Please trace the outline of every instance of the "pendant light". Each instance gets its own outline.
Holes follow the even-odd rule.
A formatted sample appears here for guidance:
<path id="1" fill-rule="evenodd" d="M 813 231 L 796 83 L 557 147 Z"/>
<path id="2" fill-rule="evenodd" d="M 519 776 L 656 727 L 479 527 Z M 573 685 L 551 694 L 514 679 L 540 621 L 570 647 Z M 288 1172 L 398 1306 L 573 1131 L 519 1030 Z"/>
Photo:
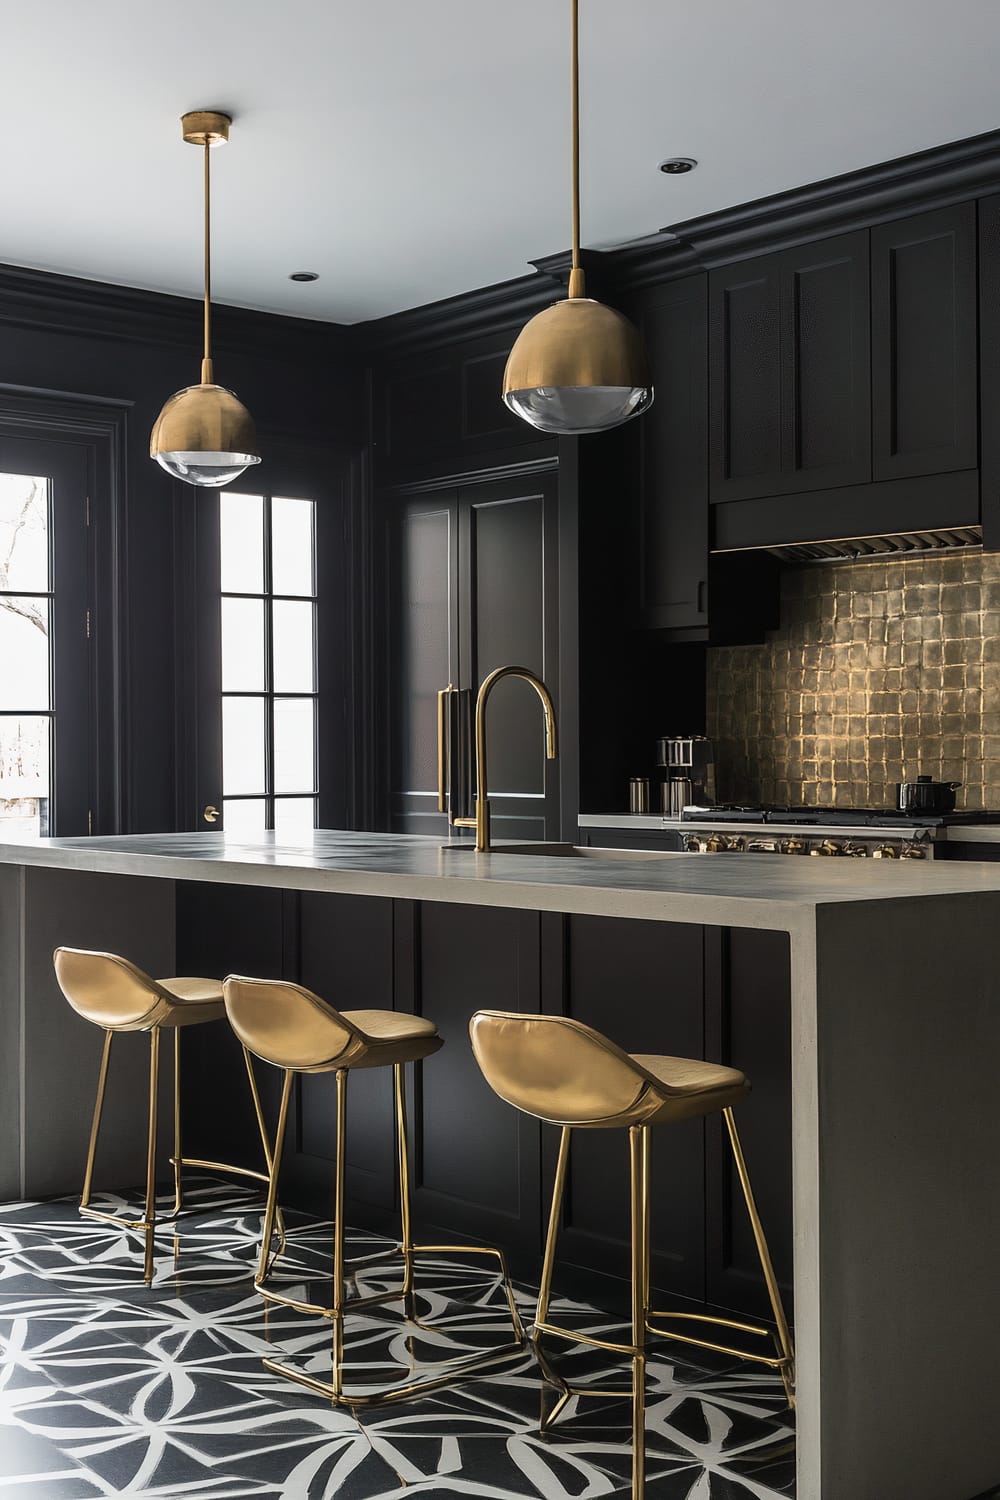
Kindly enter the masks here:
<path id="1" fill-rule="evenodd" d="M 228 142 L 231 118 L 223 113 L 199 110 L 182 115 L 183 140 L 204 149 L 204 342 L 200 384 L 187 387 L 173 394 L 164 404 L 150 436 L 150 454 L 166 472 L 195 486 L 220 487 L 237 478 L 247 467 L 259 463 L 254 422 L 246 408 L 231 391 L 215 384 L 210 344 L 210 149 Z"/>
<path id="2" fill-rule="evenodd" d="M 648 410 L 653 398 L 651 379 L 639 331 L 622 314 L 586 296 L 584 273 L 580 265 L 579 159 L 580 155 L 579 97 L 578 0 L 572 1 L 572 264 L 567 297 L 533 317 L 521 331 L 509 355 L 503 382 L 503 399 L 507 407 L 539 430 L 563 436 L 611 429 Z"/>

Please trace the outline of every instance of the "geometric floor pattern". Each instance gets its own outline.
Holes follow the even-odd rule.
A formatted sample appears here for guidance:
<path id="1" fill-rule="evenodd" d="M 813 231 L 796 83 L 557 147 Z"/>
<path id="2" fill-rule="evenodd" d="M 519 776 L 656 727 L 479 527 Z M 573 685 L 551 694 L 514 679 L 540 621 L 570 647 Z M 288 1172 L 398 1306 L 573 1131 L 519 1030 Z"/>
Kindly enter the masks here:
<path id="1" fill-rule="evenodd" d="M 183 1220 L 158 1231 L 154 1285 L 145 1289 L 136 1237 L 78 1214 L 75 1200 L 0 1206 L 0 1495 L 3 1500 L 80 1500 L 115 1495 L 223 1500 L 247 1496 L 305 1500 L 375 1500 L 398 1496 L 563 1500 L 630 1496 L 629 1402 L 598 1396 L 573 1402 L 550 1435 L 539 1435 L 539 1418 L 552 1398 L 529 1351 L 488 1372 L 398 1406 L 344 1410 L 262 1368 L 262 1355 L 289 1360 L 304 1370 L 329 1377 L 329 1326 L 325 1320 L 263 1303 L 251 1286 L 261 1214 L 260 1194 L 205 1178 L 190 1178 Z M 655 1347 L 648 1366 L 647 1493 L 649 1500 L 776 1500 L 794 1495 L 794 1429 L 778 1380 L 765 1370 L 699 1353 L 697 1365 L 665 1344 Z M 419 1263 L 417 1324 L 406 1323 L 400 1303 L 359 1311 L 347 1321 L 346 1356 L 352 1385 L 386 1384 L 446 1369 L 448 1360 L 510 1341 L 509 1322 L 495 1276 L 474 1263 L 442 1258 Z M 317 1286 L 330 1262 L 330 1227 L 290 1216 L 288 1288 Z M 572 1383 L 627 1381 L 629 1373 L 598 1352 L 568 1345 L 558 1363 Z M 553 1299 L 552 1317 L 621 1338 L 621 1326 L 579 1303 Z M 354 1292 L 389 1288 L 397 1267 L 359 1271 Z M 387 1244 L 371 1234 L 352 1235 L 348 1256 L 369 1255 Z M 111 1212 L 127 1211 L 127 1199 L 104 1193 L 94 1204 Z M 517 1288 L 519 1304 L 530 1323 L 532 1289 Z"/>

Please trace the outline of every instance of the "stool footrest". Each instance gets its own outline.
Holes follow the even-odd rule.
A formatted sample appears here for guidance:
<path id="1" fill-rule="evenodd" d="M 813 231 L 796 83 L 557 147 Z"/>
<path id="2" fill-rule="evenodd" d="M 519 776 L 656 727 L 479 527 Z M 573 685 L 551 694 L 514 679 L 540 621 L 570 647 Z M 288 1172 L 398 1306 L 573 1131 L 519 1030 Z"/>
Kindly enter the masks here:
<path id="1" fill-rule="evenodd" d="M 398 1387 L 374 1390 L 349 1392 L 339 1389 L 331 1382 L 321 1380 L 307 1374 L 284 1362 L 264 1357 L 262 1363 L 268 1370 L 298 1383 L 329 1400 L 335 1406 L 351 1407 L 388 1405 L 451 1385 L 458 1377 L 485 1373 L 500 1363 L 504 1363 L 524 1354 L 525 1342 L 522 1340 L 455 1361 L 439 1374 Z"/>
<path id="2" fill-rule="evenodd" d="M 536 1322 L 531 1329 L 531 1339 L 535 1341 L 540 1333 L 559 1337 L 575 1343 L 580 1343 L 596 1348 L 634 1358 L 643 1353 L 643 1349 L 630 1344 L 600 1339 L 595 1336 L 549 1324 Z"/>
<path id="3" fill-rule="evenodd" d="M 197 1168 L 246 1177 L 266 1184 L 270 1181 L 268 1173 L 224 1163 L 181 1156 L 179 1157 L 171 1156 L 169 1160 L 171 1165 L 192 1168 Z"/>
<path id="4" fill-rule="evenodd" d="M 777 1342 L 777 1335 L 769 1328 L 712 1315 L 669 1311 L 648 1313 L 645 1323 L 646 1331 L 655 1336 L 761 1364 L 778 1371 L 790 1371 L 793 1363 L 791 1357 L 780 1354 L 767 1355 L 683 1333 L 660 1325 L 665 1320 L 724 1328 Z"/>

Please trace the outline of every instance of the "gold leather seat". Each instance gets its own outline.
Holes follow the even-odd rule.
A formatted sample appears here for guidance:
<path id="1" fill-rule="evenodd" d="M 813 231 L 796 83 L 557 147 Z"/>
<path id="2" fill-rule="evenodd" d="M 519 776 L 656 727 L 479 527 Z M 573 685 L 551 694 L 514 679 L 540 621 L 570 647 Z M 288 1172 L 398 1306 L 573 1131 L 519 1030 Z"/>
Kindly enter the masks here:
<path id="1" fill-rule="evenodd" d="M 531 1332 L 542 1371 L 562 1394 L 541 1426 L 550 1427 L 572 1395 L 609 1394 L 571 1386 L 552 1369 L 541 1346 L 541 1335 L 551 1335 L 624 1354 L 632 1360 L 631 1396 L 633 1413 L 633 1498 L 644 1494 L 646 1333 L 755 1361 L 779 1371 L 790 1406 L 794 1404 L 794 1354 L 791 1336 L 751 1187 L 732 1109 L 750 1091 L 749 1080 L 736 1069 L 695 1059 L 627 1053 L 600 1032 L 571 1018 L 480 1010 L 471 1018 L 470 1033 L 474 1055 L 487 1082 L 502 1099 L 524 1112 L 562 1129 L 535 1321 Z M 775 1322 L 775 1331 L 742 1321 L 691 1313 L 655 1312 L 650 1309 L 650 1256 L 649 1131 L 652 1126 L 705 1116 L 722 1112 L 742 1187 Z M 548 1323 L 547 1318 L 572 1129 L 623 1128 L 629 1131 L 631 1179 L 632 1293 L 632 1343 L 609 1342 Z M 752 1352 L 679 1331 L 699 1323 L 774 1340 L 775 1354 Z"/>
<path id="2" fill-rule="evenodd" d="M 256 1288 L 268 1300 L 328 1318 L 332 1328 L 332 1380 L 319 1379 L 281 1361 L 263 1358 L 264 1366 L 303 1385 L 339 1406 L 379 1405 L 408 1398 L 451 1383 L 459 1375 L 482 1370 L 523 1350 L 525 1340 L 502 1251 L 490 1247 L 458 1245 L 416 1245 L 412 1239 L 404 1065 L 431 1057 L 444 1043 L 431 1020 L 400 1012 L 376 1010 L 340 1011 L 299 984 L 231 975 L 223 983 L 225 1009 L 234 1032 L 247 1050 L 284 1072 Z M 413 1316 L 415 1258 L 422 1253 L 484 1255 L 498 1262 L 514 1333 L 513 1343 L 451 1363 L 446 1373 L 394 1387 L 349 1392 L 344 1389 L 344 1320 L 347 1312 L 401 1299 L 409 1316 Z M 337 1085 L 337 1137 L 335 1161 L 332 1306 L 304 1302 L 273 1290 L 267 1280 L 285 1244 L 273 1251 L 272 1236 L 277 1214 L 278 1182 L 292 1087 L 296 1074 L 314 1074 L 334 1072 Z M 345 1294 L 347 1275 L 363 1263 L 346 1264 L 344 1215 L 347 1083 L 352 1070 L 391 1066 L 394 1074 L 401 1223 L 401 1244 L 387 1254 L 402 1258 L 402 1279 L 399 1289 L 348 1299 Z M 382 1252 L 363 1260 L 367 1267 L 386 1257 Z"/>
<path id="3" fill-rule="evenodd" d="M 225 1007 L 221 981 L 208 978 L 182 976 L 154 979 L 121 955 L 59 946 L 52 955 L 57 981 L 67 1001 L 78 1014 L 106 1031 L 80 1207 L 84 1214 L 144 1233 L 144 1279 L 151 1285 L 156 1217 L 155 1186 L 160 1030 L 166 1028 L 174 1031 L 174 1153 L 172 1157 L 175 1193 L 174 1216 L 180 1213 L 183 1202 L 181 1169 L 185 1166 L 225 1172 L 269 1182 L 270 1148 L 249 1052 L 243 1049 L 252 1098 L 259 1127 L 267 1171 L 259 1172 L 227 1164 L 182 1156 L 180 1108 L 180 1029 L 225 1018 Z M 145 1211 L 143 1219 L 131 1222 L 89 1207 L 90 1194 L 113 1036 L 118 1032 L 149 1031 L 151 1041 Z"/>

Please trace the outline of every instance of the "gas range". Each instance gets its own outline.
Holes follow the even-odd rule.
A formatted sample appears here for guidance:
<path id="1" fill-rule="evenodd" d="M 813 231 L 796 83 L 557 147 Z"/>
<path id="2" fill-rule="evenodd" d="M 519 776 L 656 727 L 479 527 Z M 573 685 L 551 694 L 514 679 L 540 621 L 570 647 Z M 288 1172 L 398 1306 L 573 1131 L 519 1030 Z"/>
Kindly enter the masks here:
<path id="1" fill-rule="evenodd" d="M 682 814 L 681 847 L 692 853 L 778 853 L 792 855 L 923 859 L 934 858 L 935 846 L 945 839 L 947 826 L 1000 822 L 1000 814 L 973 812 L 952 812 L 945 814 L 910 814 L 891 809 L 804 808 L 726 805 L 713 807 L 687 807 Z"/>

